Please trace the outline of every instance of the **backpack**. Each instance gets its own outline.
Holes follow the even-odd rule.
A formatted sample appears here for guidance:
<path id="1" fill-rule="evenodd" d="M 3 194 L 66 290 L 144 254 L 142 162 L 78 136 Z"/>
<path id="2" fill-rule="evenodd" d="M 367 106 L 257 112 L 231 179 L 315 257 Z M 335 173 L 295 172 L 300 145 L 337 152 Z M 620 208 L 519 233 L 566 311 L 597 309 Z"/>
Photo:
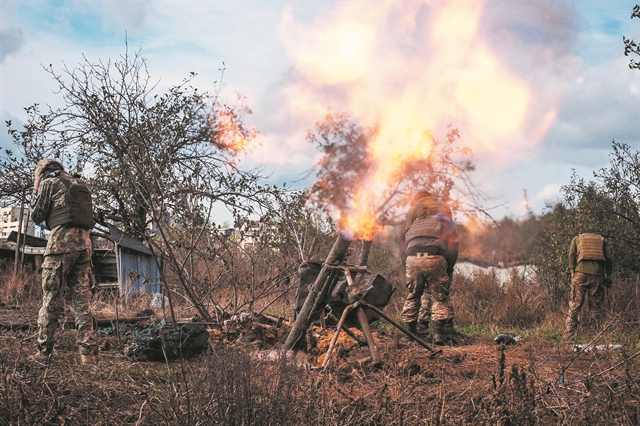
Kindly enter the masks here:
<path id="1" fill-rule="evenodd" d="M 50 230 L 57 226 L 70 224 L 71 226 L 86 229 L 92 229 L 95 224 L 93 216 L 93 208 L 92 204 L 91 193 L 87 185 L 79 181 L 72 182 L 65 176 L 58 176 L 67 188 L 65 195 L 65 204 L 53 208 L 47 220 L 47 225 Z"/>

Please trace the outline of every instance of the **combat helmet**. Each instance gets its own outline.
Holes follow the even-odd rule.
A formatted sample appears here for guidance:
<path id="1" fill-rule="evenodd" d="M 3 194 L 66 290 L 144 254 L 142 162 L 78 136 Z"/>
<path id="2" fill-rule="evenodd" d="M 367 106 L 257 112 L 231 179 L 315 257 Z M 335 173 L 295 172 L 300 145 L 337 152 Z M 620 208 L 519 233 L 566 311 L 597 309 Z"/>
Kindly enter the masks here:
<path id="1" fill-rule="evenodd" d="M 34 172 L 34 176 L 36 180 L 45 170 L 48 166 L 53 165 L 58 165 L 61 170 L 65 170 L 62 164 L 58 161 L 53 159 L 43 159 L 39 161 L 35 167 Z"/>

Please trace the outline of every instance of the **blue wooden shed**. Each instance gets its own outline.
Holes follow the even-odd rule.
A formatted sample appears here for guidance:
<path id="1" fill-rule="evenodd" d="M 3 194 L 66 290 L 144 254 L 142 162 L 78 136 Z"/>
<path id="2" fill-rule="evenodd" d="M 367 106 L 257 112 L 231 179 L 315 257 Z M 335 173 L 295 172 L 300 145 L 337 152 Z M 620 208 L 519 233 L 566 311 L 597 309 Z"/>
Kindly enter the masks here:
<path id="1" fill-rule="evenodd" d="M 125 234 L 113 225 L 107 224 L 108 235 L 104 235 L 114 244 L 113 249 L 94 249 L 94 271 L 98 287 L 105 288 L 112 288 L 117 287 L 119 295 L 124 299 L 125 303 L 130 302 L 134 296 L 141 294 L 152 294 L 161 292 L 161 273 L 162 258 L 160 253 L 155 256 L 148 247 L 138 240 Z"/>

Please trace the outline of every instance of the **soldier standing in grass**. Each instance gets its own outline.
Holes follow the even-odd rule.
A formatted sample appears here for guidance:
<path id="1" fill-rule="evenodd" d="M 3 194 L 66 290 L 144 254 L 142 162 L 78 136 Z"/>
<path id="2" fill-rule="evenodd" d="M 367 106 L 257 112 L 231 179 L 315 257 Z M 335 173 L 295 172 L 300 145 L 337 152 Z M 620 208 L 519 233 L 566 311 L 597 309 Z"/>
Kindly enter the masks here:
<path id="1" fill-rule="evenodd" d="M 406 258 L 406 274 L 408 281 L 407 286 L 409 292 L 402 311 L 402 318 L 411 332 L 416 333 L 419 320 L 422 329 L 428 329 L 429 321 L 433 319 L 434 331 L 432 338 L 435 344 L 441 345 L 446 343 L 447 338 L 455 333 L 453 325 L 454 312 L 450 296 L 451 275 L 458 256 L 458 237 L 451 219 L 451 210 L 443 203 L 437 200 L 428 191 L 422 191 L 416 194 L 414 205 L 407 214 L 401 237 L 401 256 Z"/>
<path id="2" fill-rule="evenodd" d="M 610 277 L 612 270 L 611 252 L 607 241 L 600 235 L 593 233 L 585 233 L 574 237 L 571 243 L 569 253 L 569 267 L 571 275 L 571 292 L 563 339 L 568 340 L 575 337 L 578 329 L 580 312 L 587 299 L 589 310 L 599 315 L 605 296 L 605 287 L 610 287 L 611 283 Z"/>
<path id="3" fill-rule="evenodd" d="M 44 159 L 37 164 L 34 170 L 35 180 L 31 204 L 31 218 L 36 223 L 45 222 L 50 232 L 42 266 L 43 303 L 39 312 L 38 323 L 39 328 L 37 341 L 38 353 L 30 358 L 36 361 L 47 362 L 52 354 L 54 343 L 54 336 L 59 318 L 64 308 L 63 291 L 65 287 L 70 290 L 74 309 L 78 344 L 82 363 L 95 365 L 97 361 L 97 349 L 90 305 L 92 274 L 92 246 L 89 233 L 94 224 L 90 192 L 87 186 L 80 179 L 65 172 L 61 163 L 51 159 Z"/>

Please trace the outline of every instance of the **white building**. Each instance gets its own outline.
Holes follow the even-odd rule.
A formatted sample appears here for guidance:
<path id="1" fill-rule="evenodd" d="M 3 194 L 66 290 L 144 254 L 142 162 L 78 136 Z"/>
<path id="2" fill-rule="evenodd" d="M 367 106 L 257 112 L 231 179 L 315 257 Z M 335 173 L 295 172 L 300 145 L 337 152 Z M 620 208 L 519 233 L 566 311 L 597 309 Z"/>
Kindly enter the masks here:
<path id="1" fill-rule="evenodd" d="M 0 239 L 7 239 L 12 231 L 18 231 L 19 224 L 20 208 L 18 207 L 2 207 L 0 210 Z M 27 207 L 25 207 L 23 215 L 22 232 L 35 237 L 35 225 L 32 220 L 28 220 L 29 212 Z"/>

